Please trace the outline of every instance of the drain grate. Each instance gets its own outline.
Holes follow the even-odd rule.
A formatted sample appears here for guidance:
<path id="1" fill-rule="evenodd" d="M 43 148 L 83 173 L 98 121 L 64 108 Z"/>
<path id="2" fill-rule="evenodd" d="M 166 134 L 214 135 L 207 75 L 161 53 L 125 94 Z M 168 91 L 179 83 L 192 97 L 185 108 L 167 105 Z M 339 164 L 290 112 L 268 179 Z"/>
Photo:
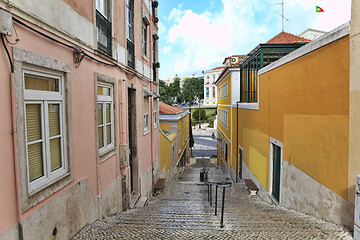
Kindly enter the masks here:
<path id="1" fill-rule="evenodd" d="M 184 192 L 184 194 L 190 194 L 190 192 Z"/>

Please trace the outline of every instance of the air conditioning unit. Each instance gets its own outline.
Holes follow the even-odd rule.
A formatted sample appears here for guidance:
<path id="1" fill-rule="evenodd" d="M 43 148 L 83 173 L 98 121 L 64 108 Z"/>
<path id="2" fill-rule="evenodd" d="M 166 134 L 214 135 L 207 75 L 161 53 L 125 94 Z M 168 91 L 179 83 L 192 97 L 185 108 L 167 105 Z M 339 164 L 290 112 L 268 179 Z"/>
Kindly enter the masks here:
<path id="1" fill-rule="evenodd" d="M 355 204 L 354 222 L 354 239 L 356 240 L 360 240 L 360 175 L 357 175 L 356 179 Z"/>

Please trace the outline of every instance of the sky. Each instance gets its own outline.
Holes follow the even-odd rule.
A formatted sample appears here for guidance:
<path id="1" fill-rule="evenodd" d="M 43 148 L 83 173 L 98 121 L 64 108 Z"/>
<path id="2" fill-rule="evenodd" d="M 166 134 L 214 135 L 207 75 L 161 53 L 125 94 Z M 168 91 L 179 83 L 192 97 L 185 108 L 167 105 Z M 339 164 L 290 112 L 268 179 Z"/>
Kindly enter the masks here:
<path id="1" fill-rule="evenodd" d="M 264 43 L 282 31 L 282 13 L 281 0 L 159 0 L 158 14 L 159 20 L 159 57 L 161 65 L 160 72 L 160 80 L 177 75 L 181 77 L 200 76 L 202 72 L 222 65 L 223 60 L 228 56 L 235 55 L 247 54 L 260 43 Z M 351 14 L 351 0 L 284 0 L 284 31 L 297 35 L 310 28 L 326 31 L 329 31 L 349 21 Z M 325 12 L 316 13 L 315 7 L 320 6 Z"/>

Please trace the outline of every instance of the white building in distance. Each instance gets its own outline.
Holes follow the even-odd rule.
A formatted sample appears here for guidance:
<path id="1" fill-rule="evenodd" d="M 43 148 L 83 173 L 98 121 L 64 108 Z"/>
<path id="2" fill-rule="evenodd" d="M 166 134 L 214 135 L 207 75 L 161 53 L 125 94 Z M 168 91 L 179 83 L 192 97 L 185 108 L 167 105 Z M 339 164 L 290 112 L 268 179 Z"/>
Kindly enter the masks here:
<path id="1" fill-rule="evenodd" d="M 206 107 L 216 107 L 217 105 L 217 92 L 216 85 L 214 84 L 217 79 L 224 68 L 224 66 L 220 66 L 222 67 L 217 67 L 213 69 L 205 71 L 203 71 L 204 77 L 204 101 L 203 106 Z"/>

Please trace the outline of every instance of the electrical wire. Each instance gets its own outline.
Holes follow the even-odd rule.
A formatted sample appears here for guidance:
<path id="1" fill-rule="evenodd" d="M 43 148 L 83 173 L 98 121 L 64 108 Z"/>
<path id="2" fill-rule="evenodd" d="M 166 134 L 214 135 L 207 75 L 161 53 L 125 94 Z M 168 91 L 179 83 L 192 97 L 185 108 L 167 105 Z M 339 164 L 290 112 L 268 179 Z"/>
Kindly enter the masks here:
<path id="1" fill-rule="evenodd" d="M 140 80 L 144 80 L 143 77 L 135 73 L 130 72 L 125 70 L 117 64 L 108 63 L 98 59 L 88 54 L 83 50 L 77 47 L 69 45 L 54 38 L 37 30 L 23 22 L 18 19 L 14 17 L 13 18 L 14 22 L 15 22 L 44 37 L 50 40 L 66 47 L 72 49 L 74 54 L 79 55 L 73 57 L 74 63 L 76 67 L 79 67 L 81 62 L 82 61 L 84 57 L 86 57 L 91 60 L 104 65 L 117 68 L 126 74 L 127 77 L 130 81 L 133 77 L 137 76 Z M 81 53 L 83 55 L 80 57 Z"/>
<path id="2" fill-rule="evenodd" d="M 14 71 L 13 63 L 9 52 L 4 40 L 4 36 L 5 35 L 1 34 L 1 40 L 4 48 L 7 54 L 9 60 L 11 72 L 12 74 Z"/>

